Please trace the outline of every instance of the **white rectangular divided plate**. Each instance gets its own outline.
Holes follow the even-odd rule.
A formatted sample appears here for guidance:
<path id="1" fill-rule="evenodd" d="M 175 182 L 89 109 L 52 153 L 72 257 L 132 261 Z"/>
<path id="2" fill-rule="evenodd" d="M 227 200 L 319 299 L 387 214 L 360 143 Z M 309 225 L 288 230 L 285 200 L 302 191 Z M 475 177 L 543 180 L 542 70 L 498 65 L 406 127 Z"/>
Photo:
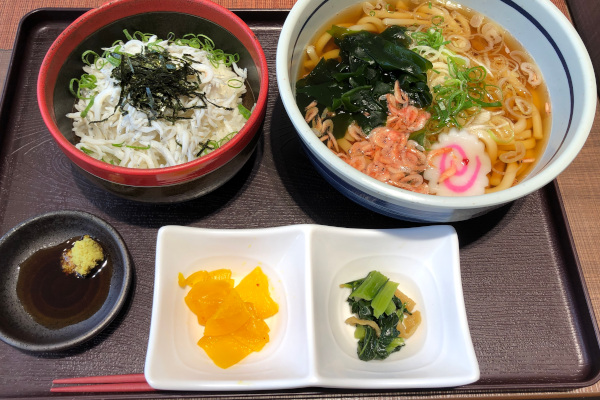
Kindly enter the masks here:
<path id="1" fill-rule="evenodd" d="M 161 227 L 158 234 L 153 309 L 145 371 L 147 382 L 155 388 L 167 390 L 238 391 L 318 386 L 323 387 L 379 389 L 437 388 L 464 385 L 479 380 L 479 370 L 470 335 L 464 306 L 456 231 L 451 226 L 437 226 L 383 230 L 348 229 L 313 225 L 296 225 L 263 229 L 221 230 L 174 226 Z M 218 368 L 197 344 L 204 331 L 183 301 L 189 288 L 181 289 L 177 280 L 179 271 L 186 276 L 198 270 L 231 269 L 236 282 L 259 265 L 269 278 L 272 296 L 279 305 L 279 313 L 267 320 L 270 329 L 270 342 L 259 352 L 253 353 L 239 363 L 227 369 Z M 340 289 L 339 284 L 365 277 L 370 270 L 378 270 L 399 284 L 400 289 L 415 300 L 424 322 L 402 349 L 385 360 L 364 362 L 357 358 L 353 328 L 343 322 L 351 313 L 346 300 L 350 289 Z"/>

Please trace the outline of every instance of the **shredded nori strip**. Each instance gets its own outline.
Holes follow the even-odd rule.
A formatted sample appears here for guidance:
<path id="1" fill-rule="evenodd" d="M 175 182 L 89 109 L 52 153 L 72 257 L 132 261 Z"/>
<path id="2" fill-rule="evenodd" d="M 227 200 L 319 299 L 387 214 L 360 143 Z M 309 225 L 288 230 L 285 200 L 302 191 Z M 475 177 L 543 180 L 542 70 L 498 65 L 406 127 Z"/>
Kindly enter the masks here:
<path id="1" fill-rule="evenodd" d="M 220 140 L 218 141 L 212 140 L 212 139 L 205 142 L 200 142 L 198 145 L 199 149 L 196 152 L 196 157 L 199 157 L 204 154 L 208 151 L 209 152 L 217 149 L 232 138 L 238 131 L 235 131 L 230 133 Z"/>
<path id="2" fill-rule="evenodd" d="M 133 55 L 123 53 L 112 55 L 121 57 L 120 65 L 112 70 L 112 77 L 119 81 L 121 88 L 121 93 L 116 111 L 119 107 L 124 116 L 128 113 L 123 108 L 128 104 L 143 112 L 147 115 L 149 124 L 154 120 L 163 119 L 173 123 L 177 120 L 192 118 L 184 114 L 189 110 L 206 108 L 208 103 L 227 110 L 231 110 L 231 108 L 221 106 L 209 101 L 204 93 L 199 91 L 201 79 L 199 71 L 192 67 L 194 60 L 188 56 L 181 58 L 172 57 L 167 50 L 153 45 L 152 49 L 144 47 L 141 53 Z M 180 100 L 184 96 L 191 98 L 197 97 L 201 100 L 193 107 L 185 107 Z"/>

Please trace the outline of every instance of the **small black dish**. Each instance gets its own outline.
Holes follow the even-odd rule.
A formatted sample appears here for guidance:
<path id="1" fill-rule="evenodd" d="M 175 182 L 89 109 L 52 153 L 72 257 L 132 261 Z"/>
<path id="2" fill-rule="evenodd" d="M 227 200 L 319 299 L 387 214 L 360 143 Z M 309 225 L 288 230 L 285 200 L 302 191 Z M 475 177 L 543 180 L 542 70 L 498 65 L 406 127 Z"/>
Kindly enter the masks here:
<path id="1" fill-rule="evenodd" d="M 92 338 L 109 325 L 116 316 L 126 300 L 132 277 L 132 267 L 126 246 L 118 232 L 106 222 L 91 214 L 79 211 L 56 211 L 32 217 L 13 228 L 0 239 L 0 309 L 0 339 L 16 348 L 33 352 L 61 351 L 78 345 Z M 17 293 L 17 287 L 21 265 L 40 249 L 56 246 L 74 237 L 81 237 L 86 234 L 99 241 L 112 265 L 112 273 L 106 298 L 95 313 L 85 320 L 62 327 L 48 327 L 38 322 L 26 310 Z"/>

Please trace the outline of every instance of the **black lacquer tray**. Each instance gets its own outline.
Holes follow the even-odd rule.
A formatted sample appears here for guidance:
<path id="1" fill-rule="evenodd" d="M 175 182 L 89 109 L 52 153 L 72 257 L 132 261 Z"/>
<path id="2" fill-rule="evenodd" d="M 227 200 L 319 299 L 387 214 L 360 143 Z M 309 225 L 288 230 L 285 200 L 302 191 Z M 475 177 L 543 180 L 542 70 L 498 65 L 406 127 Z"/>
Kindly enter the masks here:
<path id="1" fill-rule="evenodd" d="M 152 305 L 155 245 L 158 227 L 171 224 L 213 228 L 254 228 L 308 223 L 357 228 L 402 228 L 416 225 L 375 214 L 355 204 L 338 193 L 315 170 L 307 159 L 279 98 L 275 76 L 275 52 L 280 29 L 288 12 L 282 11 L 248 10 L 238 12 L 259 37 L 268 59 L 270 71 L 270 93 L 267 113 L 257 150 L 245 167 L 226 185 L 205 197 L 181 204 L 163 205 L 142 204 L 118 198 L 95 187 L 74 169 L 52 140 L 39 114 L 36 97 L 36 85 L 39 66 L 49 46 L 64 28 L 86 10 L 60 9 L 39 9 L 25 16 L 19 28 L 0 110 L 0 235 L 26 218 L 48 211 L 70 209 L 87 211 L 106 220 L 120 232 L 130 250 L 135 270 L 133 287 L 127 304 L 114 322 L 92 341 L 63 353 L 27 354 L 0 342 L 0 397 L 36 398 L 48 395 L 52 379 L 60 377 L 115 374 L 143 372 Z M 433 391 L 348 391 L 311 388 L 272 392 L 227 393 L 227 397 L 283 398 L 328 397 L 390 397 L 398 394 L 424 396 L 520 391 L 561 390 L 591 385 L 600 378 L 600 355 L 599 336 L 557 186 L 553 183 L 527 197 L 471 221 L 453 224 L 459 234 L 463 287 L 470 329 L 481 371 L 481 380 L 468 386 Z M 198 393 L 158 392 L 150 394 L 110 394 L 112 398 L 169 397 L 192 397 Z M 226 397 L 221 393 L 202 392 L 202 396 Z"/>

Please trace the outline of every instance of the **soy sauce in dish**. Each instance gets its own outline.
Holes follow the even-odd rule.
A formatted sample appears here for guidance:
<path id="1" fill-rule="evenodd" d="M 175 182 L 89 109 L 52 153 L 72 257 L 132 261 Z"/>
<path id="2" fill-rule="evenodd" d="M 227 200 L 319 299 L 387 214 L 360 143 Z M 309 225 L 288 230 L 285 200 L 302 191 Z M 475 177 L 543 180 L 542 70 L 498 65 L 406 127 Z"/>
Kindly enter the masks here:
<path id="1" fill-rule="evenodd" d="M 112 273 L 112 263 L 109 255 L 105 252 L 106 258 L 102 264 L 85 278 L 79 277 L 75 274 L 66 274 L 61 268 L 61 257 L 63 252 L 71 248 L 74 242 L 82 238 L 76 237 L 54 246 L 38 250 L 20 264 L 17 286 L 17 294 L 20 301 L 23 306 L 36 322 L 50 329 L 60 329 L 84 321 L 96 313 L 104 303 L 108 295 Z"/>

